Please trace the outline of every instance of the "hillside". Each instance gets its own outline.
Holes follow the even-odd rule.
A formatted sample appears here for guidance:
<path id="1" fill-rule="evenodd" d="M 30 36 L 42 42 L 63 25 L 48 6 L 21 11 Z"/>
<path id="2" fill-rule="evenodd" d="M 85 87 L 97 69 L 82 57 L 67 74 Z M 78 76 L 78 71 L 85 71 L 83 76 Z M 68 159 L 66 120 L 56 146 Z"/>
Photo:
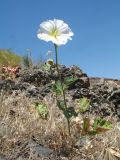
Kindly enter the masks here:
<path id="1" fill-rule="evenodd" d="M 54 66 L 51 70 L 44 68 L 33 68 L 21 70 L 17 74 L 15 79 L 10 79 L 0 80 L 0 105 L 1 103 L 0 112 L 0 119 L 1 123 L 0 128 L 0 158 L 4 158 L 1 160 L 26 160 L 30 159 L 35 160 L 70 160 L 119 160 L 120 156 L 120 85 L 119 80 L 108 79 L 89 77 L 77 66 L 68 67 L 64 66 L 59 66 L 61 72 L 62 78 L 71 80 L 71 76 L 75 78 L 68 86 L 66 92 L 66 101 L 72 111 L 78 111 L 82 105 L 83 101 L 79 101 L 83 98 L 87 99 L 88 107 L 75 117 L 71 117 L 71 136 L 68 136 L 66 120 L 61 109 L 57 106 L 55 98 L 56 96 L 53 89 L 54 81 L 59 78 L 56 74 Z M 83 130 L 83 120 L 86 120 L 86 125 L 88 126 L 98 117 L 107 120 L 112 123 L 112 129 L 98 128 L 101 133 L 94 135 L 90 135 L 88 129 Z M 109 122 L 105 124 L 109 127 Z"/>
<path id="2" fill-rule="evenodd" d="M 0 49 L 0 66 L 4 66 L 2 65 L 9 66 L 15 66 L 20 65 L 21 61 L 21 57 L 9 50 L 4 50 Z"/>

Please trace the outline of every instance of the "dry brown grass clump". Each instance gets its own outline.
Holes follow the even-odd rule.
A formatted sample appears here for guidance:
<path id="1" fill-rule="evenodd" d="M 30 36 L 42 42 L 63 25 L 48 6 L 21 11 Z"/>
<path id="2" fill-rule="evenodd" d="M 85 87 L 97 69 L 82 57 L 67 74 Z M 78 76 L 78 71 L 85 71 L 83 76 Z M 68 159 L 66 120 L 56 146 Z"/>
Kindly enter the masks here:
<path id="1" fill-rule="evenodd" d="M 45 101 L 41 103 L 45 103 L 48 105 L 49 102 L 49 116 L 47 120 L 40 118 L 40 116 L 36 110 L 35 107 L 35 101 L 32 99 L 27 98 L 24 93 L 15 92 L 10 95 L 11 94 L 7 94 L 1 93 L 0 100 L 0 149 L 0 153 L 6 155 L 9 157 L 13 156 L 14 158 L 13 154 L 15 154 L 15 155 L 21 151 L 19 151 L 20 147 L 19 146 L 17 151 L 15 150 L 18 143 L 21 147 L 21 143 L 25 143 L 26 141 L 35 137 L 38 142 L 42 144 L 45 143 L 45 137 L 55 131 L 56 125 L 56 120 L 54 119 L 59 119 L 57 114 L 55 113 L 56 111 L 56 107 L 52 102 L 44 100 Z M 15 151 L 17 153 L 12 153 Z M 55 118 L 54 114 L 55 115 L 57 116 Z"/>
<path id="2" fill-rule="evenodd" d="M 110 131 L 106 132 L 106 133 L 91 137 L 89 136 L 84 137 L 80 137 L 80 133 L 76 133 L 75 125 L 73 125 L 72 130 L 73 136 L 71 137 L 68 136 L 66 128 L 66 121 L 64 117 L 55 104 L 55 100 L 50 96 L 45 98 L 42 102 L 47 105 L 49 111 L 49 115 L 47 119 L 42 119 L 39 114 L 36 110 L 34 106 L 36 102 L 36 100 L 26 97 L 24 93 L 18 91 L 11 94 L 7 94 L 1 93 L 0 100 L 0 155 L 2 154 L 6 156 L 9 160 L 20 159 L 22 156 L 22 160 L 35 159 L 35 160 L 46 159 L 46 160 L 51 158 L 39 158 L 34 155 L 31 149 L 26 147 L 26 143 L 31 139 L 36 141 L 37 143 L 42 144 L 46 147 L 51 148 L 55 153 L 55 157 L 52 159 L 77 160 L 120 160 L 120 124 L 116 123 L 114 128 Z M 80 145 L 76 146 L 76 145 L 80 139 Z M 82 140 L 84 143 L 82 144 Z"/>

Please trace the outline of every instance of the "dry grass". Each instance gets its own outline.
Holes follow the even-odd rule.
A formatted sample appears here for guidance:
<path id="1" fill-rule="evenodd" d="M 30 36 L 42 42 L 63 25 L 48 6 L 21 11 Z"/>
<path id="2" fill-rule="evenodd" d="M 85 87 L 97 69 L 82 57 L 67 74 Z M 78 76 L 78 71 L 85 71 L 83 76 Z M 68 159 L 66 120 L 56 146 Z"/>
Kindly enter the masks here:
<path id="1" fill-rule="evenodd" d="M 30 139 L 34 138 L 37 142 L 53 149 L 56 151 L 56 159 L 55 157 L 52 159 L 77 160 L 116 160 L 120 159 L 120 124 L 116 122 L 114 129 L 104 134 L 93 137 L 89 137 L 88 143 L 81 147 L 75 149 L 74 145 L 78 139 L 79 134 L 78 134 L 73 126 L 72 131 L 74 133 L 74 137 L 70 138 L 67 134 L 66 127 L 66 121 L 64 117 L 56 106 L 55 101 L 52 96 L 46 97 L 42 103 L 45 103 L 48 107 L 49 111 L 49 115 L 47 120 L 42 119 L 39 115 L 34 106 L 34 102 L 37 100 L 31 99 L 26 97 L 24 93 L 19 92 L 15 92 L 11 94 L 7 94 L 1 93 L 0 100 L 0 154 L 6 155 L 9 160 L 13 160 L 22 155 L 27 158 L 22 158 L 22 160 L 35 159 L 36 160 L 49 159 L 51 158 L 38 158 L 33 154 L 31 150 L 25 147 L 26 142 Z M 19 157 L 18 160 L 21 160 Z"/>

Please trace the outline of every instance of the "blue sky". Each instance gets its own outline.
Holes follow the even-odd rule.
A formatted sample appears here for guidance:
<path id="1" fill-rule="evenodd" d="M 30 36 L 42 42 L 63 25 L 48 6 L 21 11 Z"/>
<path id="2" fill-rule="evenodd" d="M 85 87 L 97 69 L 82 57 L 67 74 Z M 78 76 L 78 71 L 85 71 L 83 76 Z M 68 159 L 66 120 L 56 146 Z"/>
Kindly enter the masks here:
<path id="1" fill-rule="evenodd" d="M 40 56 L 45 57 L 47 50 L 55 51 L 51 42 L 47 43 L 38 39 L 36 35 L 40 23 L 46 20 L 55 18 L 64 20 L 70 27 L 74 33 L 73 40 L 68 42 L 67 44 L 59 48 L 59 55 L 60 63 L 70 66 L 74 64 L 80 66 L 80 68 L 90 76 L 116 78 L 120 79 L 120 15 L 120 0 L 0 0 L 0 48 L 11 48 L 15 52 L 19 54 L 24 55 L 29 47 L 32 51 L 32 57 L 35 59 L 39 59 Z"/>

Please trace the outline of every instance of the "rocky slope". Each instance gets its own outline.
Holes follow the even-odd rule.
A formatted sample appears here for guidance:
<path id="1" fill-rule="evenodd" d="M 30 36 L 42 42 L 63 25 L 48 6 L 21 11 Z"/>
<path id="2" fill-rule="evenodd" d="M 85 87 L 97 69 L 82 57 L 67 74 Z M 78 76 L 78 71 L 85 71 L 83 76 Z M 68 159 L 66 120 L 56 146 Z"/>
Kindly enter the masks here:
<path id="1" fill-rule="evenodd" d="M 87 97 L 90 101 L 90 107 L 88 111 L 87 112 L 95 115 L 99 115 L 103 117 L 110 116 L 114 117 L 118 120 L 120 120 L 120 80 L 107 79 L 101 78 L 88 77 L 86 73 L 84 73 L 81 69 L 76 66 L 69 67 L 63 66 L 61 66 L 61 73 L 62 77 L 75 77 L 79 78 L 77 79 L 70 85 L 69 84 L 68 93 L 70 95 L 73 100 L 78 99 L 83 97 Z M 2 91 L 7 92 L 19 91 L 23 92 L 29 97 L 39 101 L 51 93 L 52 93 L 52 82 L 56 79 L 58 79 L 54 67 L 52 70 L 48 71 L 43 70 L 39 69 L 23 70 L 18 74 L 15 80 L 1 80 L 0 83 L 0 90 L 4 90 Z"/>
<path id="2" fill-rule="evenodd" d="M 60 66 L 62 79 L 69 78 L 73 77 L 74 81 L 68 85 L 68 88 L 66 92 L 66 98 L 67 104 L 77 109 L 76 101 L 83 97 L 89 98 L 90 102 L 89 107 L 86 112 L 82 113 L 75 118 L 71 119 L 71 127 L 72 135 L 73 136 L 69 137 L 67 129 L 67 125 L 66 120 L 60 109 L 56 107 L 55 94 L 53 91 L 53 84 L 55 80 L 59 80 L 57 75 L 54 67 L 50 70 L 42 69 L 38 68 L 22 70 L 17 74 L 15 79 L 10 79 L 0 80 L 0 160 L 46 160 L 80 160 L 109 160 L 110 155 L 112 160 L 116 160 L 116 154 L 118 159 L 120 158 L 120 135 L 120 129 L 119 125 L 120 121 L 120 81 L 116 80 L 90 77 L 79 68 L 76 66 L 68 67 L 64 66 Z M 99 135 L 93 136 L 86 135 L 82 135 L 81 132 L 82 118 L 84 118 L 88 115 L 91 121 L 95 118 L 99 116 L 109 120 L 115 125 L 111 130 Z M 47 107 L 49 113 L 47 119 L 42 118 L 39 113 L 34 106 L 38 103 L 45 103 Z"/>

